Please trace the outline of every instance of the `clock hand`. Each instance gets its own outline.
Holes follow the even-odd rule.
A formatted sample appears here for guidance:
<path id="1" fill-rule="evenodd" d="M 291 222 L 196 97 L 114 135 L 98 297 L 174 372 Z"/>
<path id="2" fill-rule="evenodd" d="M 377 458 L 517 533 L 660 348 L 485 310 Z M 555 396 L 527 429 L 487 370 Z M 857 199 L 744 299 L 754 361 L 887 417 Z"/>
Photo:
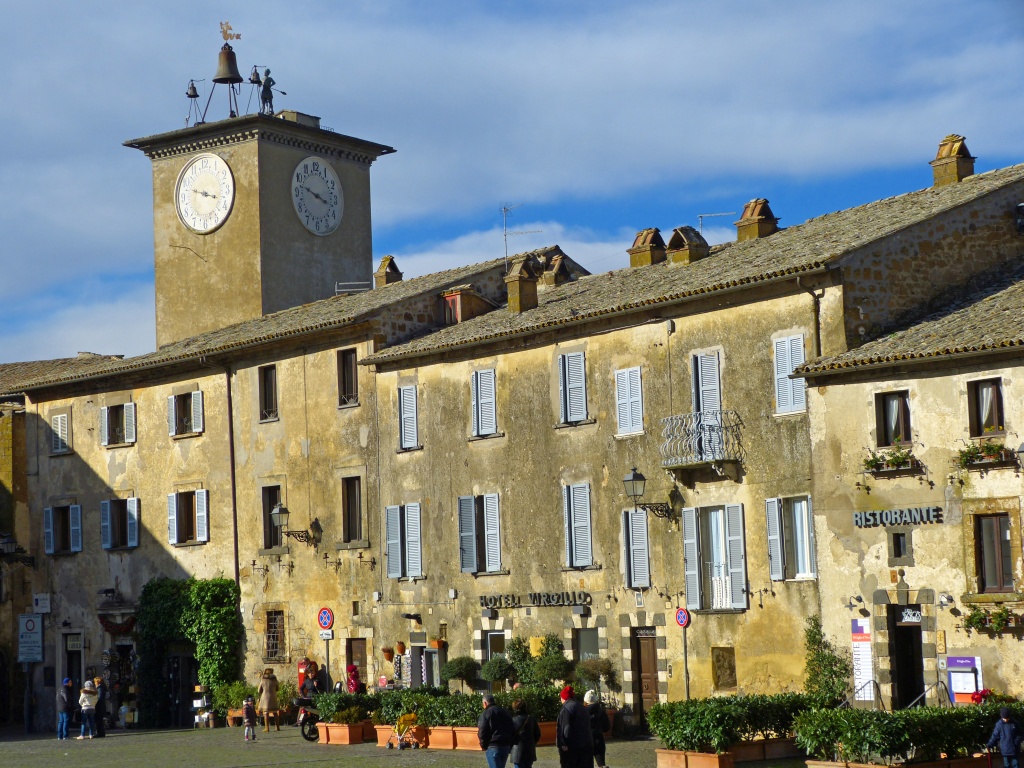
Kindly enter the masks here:
<path id="1" fill-rule="evenodd" d="M 196 190 L 200 193 L 199 194 L 205 197 L 217 199 L 217 195 L 215 195 L 204 190 Z"/>
<path id="2" fill-rule="evenodd" d="M 327 201 L 322 197 L 307 186 L 303 186 L 302 188 L 314 196 L 318 200 L 326 205 Z"/>

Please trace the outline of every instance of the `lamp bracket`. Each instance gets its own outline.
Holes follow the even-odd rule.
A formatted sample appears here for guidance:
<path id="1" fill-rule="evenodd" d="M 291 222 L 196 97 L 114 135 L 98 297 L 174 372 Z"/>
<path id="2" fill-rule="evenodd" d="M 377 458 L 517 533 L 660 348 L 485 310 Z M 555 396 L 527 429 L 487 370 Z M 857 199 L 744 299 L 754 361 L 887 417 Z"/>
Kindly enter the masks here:
<path id="1" fill-rule="evenodd" d="M 672 507 L 670 503 L 640 503 L 635 506 L 645 512 L 649 512 L 662 519 L 671 519 L 674 517 Z"/>

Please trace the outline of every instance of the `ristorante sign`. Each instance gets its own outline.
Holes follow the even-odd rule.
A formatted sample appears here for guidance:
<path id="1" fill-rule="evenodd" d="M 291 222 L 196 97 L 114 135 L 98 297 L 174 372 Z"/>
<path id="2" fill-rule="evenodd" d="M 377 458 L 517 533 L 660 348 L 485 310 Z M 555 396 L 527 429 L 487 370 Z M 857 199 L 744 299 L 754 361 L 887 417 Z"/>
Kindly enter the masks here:
<path id="1" fill-rule="evenodd" d="M 856 527 L 863 528 L 882 526 L 900 526 L 941 523 L 943 510 L 941 506 L 923 507 L 880 510 L 853 513 L 853 522 Z"/>
<path id="2" fill-rule="evenodd" d="M 580 606 L 592 604 L 592 597 L 590 593 L 581 591 L 577 592 L 566 591 L 568 592 L 531 592 L 524 595 L 507 594 L 489 595 L 480 595 L 479 600 L 482 608 L 515 608 L 527 606 L 533 607 L 562 606 Z"/>

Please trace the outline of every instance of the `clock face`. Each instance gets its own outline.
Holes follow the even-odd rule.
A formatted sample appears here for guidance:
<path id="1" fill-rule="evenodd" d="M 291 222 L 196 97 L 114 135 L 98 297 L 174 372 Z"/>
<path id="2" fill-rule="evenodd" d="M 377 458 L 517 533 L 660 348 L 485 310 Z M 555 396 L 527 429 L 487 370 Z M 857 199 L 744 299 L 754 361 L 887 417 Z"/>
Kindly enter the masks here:
<path id="1" fill-rule="evenodd" d="M 334 232 L 340 225 L 344 209 L 344 196 L 340 181 L 332 166 L 326 160 L 311 155 L 297 165 L 292 178 L 292 202 L 297 214 L 304 227 L 315 235 L 324 236 Z"/>
<path id="2" fill-rule="evenodd" d="M 230 168 L 224 159 L 214 154 L 205 153 L 196 156 L 187 163 L 179 175 L 175 190 L 175 202 L 178 215 L 184 225 L 193 231 L 202 234 L 210 233 L 220 227 L 230 215 L 234 197 L 234 180 Z"/>

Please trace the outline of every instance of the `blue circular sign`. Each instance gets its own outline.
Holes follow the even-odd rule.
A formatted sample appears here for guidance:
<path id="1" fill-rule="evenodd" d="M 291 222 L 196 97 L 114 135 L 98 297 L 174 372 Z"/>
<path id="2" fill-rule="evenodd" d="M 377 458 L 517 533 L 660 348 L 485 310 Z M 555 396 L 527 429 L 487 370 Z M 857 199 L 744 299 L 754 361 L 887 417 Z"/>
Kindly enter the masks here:
<path id="1" fill-rule="evenodd" d="M 327 606 L 320 609 L 318 616 L 318 622 L 321 629 L 331 629 L 334 621 L 334 614 Z"/>
<path id="2" fill-rule="evenodd" d="M 676 622 L 680 627 L 685 628 L 690 624 L 691 616 L 690 612 L 685 608 L 678 608 L 675 615 Z"/>

